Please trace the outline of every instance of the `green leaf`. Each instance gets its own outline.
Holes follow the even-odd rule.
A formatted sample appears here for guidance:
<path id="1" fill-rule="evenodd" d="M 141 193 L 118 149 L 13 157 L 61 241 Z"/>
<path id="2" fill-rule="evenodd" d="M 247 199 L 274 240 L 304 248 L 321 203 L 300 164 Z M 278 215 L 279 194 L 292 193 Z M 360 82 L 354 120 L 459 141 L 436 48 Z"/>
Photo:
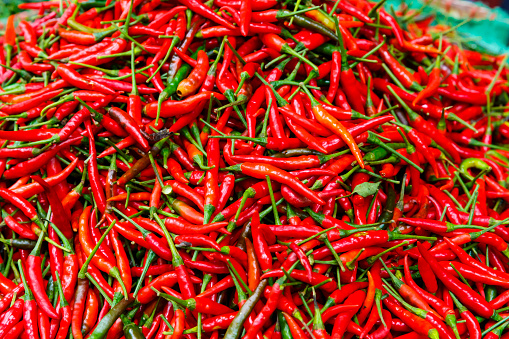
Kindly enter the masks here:
<path id="1" fill-rule="evenodd" d="M 377 191 L 381 182 L 373 183 L 369 182 L 365 182 L 356 186 L 352 193 L 356 193 L 362 196 L 363 197 L 367 197 L 371 195 L 374 195 Z"/>

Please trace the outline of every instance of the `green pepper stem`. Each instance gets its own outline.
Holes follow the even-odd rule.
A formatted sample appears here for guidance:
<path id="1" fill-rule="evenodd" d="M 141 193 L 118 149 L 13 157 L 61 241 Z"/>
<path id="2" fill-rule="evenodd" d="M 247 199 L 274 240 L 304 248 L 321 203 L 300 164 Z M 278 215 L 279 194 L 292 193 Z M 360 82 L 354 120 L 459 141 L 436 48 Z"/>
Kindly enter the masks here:
<path id="1" fill-rule="evenodd" d="M 151 250 L 149 250 L 147 256 L 142 273 L 138 281 L 133 294 L 133 296 L 135 299 L 139 291 L 140 290 L 145 277 L 152 262 L 156 259 L 157 259 L 157 256 L 155 252 Z"/>
<path id="2" fill-rule="evenodd" d="M 392 153 L 396 156 L 400 158 L 405 161 L 420 172 L 421 173 L 425 172 L 424 171 L 423 169 L 406 157 L 396 151 L 379 140 L 376 134 L 370 131 L 368 133 L 368 142 L 372 143 L 383 148 Z"/>
<path id="3" fill-rule="evenodd" d="M 86 273 L 88 269 L 88 266 L 94 256 L 98 250 L 104 240 L 108 234 L 114 226 L 117 220 L 113 220 L 113 221 L 103 234 L 94 248 L 84 263 L 78 274 L 78 278 L 83 279 L 86 277 Z"/>
<path id="4" fill-rule="evenodd" d="M 173 49 L 180 41 L 180 39 L 176 36 L 174 36 L 172 40 L 171 44 L 165 56 L 161 61 L 160 64 L 150 77 L 146 80 L 146 83 L 149 83 L 152 79 L 152 78 L 158 74 L 160 70 L 171 54 L 171 53 Z"/>

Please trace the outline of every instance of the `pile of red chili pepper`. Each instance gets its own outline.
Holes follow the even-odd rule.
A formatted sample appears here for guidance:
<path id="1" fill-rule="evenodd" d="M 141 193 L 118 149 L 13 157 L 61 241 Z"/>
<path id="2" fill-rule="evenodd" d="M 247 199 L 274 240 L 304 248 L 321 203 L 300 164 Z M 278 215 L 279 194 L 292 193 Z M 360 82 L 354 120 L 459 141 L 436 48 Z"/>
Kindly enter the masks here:
<path id="1" fill-rule="evenodd" d="M 418 11 L 385 9 L 383 4 L 359 0 L 318 1 L 236 0 L 119 0 L 25 2 L 19 7 L 33 11 L 28 20 L 9 18 L 1 41 L 0 66 L 0 294 L 0 338 L 189 338 L 267 339 L 384 338 L 415 339 L 509 338 L 509 143 L 507 58 L 464 49 L 453 27 L 434 25 Z"/>

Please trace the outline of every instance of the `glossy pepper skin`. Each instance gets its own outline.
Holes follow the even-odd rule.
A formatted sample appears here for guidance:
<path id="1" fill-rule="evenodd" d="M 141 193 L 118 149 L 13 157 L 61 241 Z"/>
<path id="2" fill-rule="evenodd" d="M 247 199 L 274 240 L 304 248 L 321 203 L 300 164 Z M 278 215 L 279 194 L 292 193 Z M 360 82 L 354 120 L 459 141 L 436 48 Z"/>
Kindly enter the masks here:
<path id="1" fill-rule="evenodd" d="M 429 254 L 422 245 L 418 244 L 419 250 L 425 259 L 427 259 L 431 266 L 434 268 L 438 278 L 445 284 L 448 286 L 453 293 L 458 294 L 459 298 L 463 299 L 463 302 L 471 307 L 475 308 L 475 312 L 479 314 L 483 314 L 484 316 L 489 317 L 493 316 L 494 312 L 493 308 L 474 291 L 470 289 L 463 287 L 461 283 L 455 278 L 451 276 L 445 271 L 441 267 L 437 266 L 437 261 L 432 257 Z"/>
<path id="2" fill-rule="evenodd" d="M 281 170 L 276 167 L 269 165 L 265 165 L 253 163 L 243 163 L 242 165 L 232 168 L 233 170 L 242 171 L 242 173 L 255 177 L 264 178 L 265 175 L 269 175 L 272 179 L 281 183 L 285 183 L 294 188 L 299 192 L 307 197 L 314 202 L 320 204 L 325 204 L 325 202 L 301 183 L 290 176 L 285 171 Z"/>
<path id="3" fill-rule="evenodd" d="M 42 271 L 41 269 L 42 259 L 40 256 L 40 246 L 41 248 L 44 232 L 39 237 L 38 242 L 27 259 L 26 265 L 27 267 L 27 274 L 30 287 L 33 292 L 39 306 L 44 313 L 48 316 L 54 319 L 58 319 L 59 315 L 57 314 L 55 309 L 52 305 L 48 297 L 44 288 L 44 283 L 42 277 Z"/>
<path id="4" fill-rule="evenodd" d="M 506 338 L 505 307 L 509 301 L 508 148 L 506 57 L 468 50 L 456 43 L 456 27 L 434 24 L 418 10 L 399 9 L 366 0 L 303 3 L 266 0 L 161 1 L 157 0 L 57 2 L 53 0 L 19 5 L 38 13 L 25 19 L 10 16 L 0 39 L 0 213 L 0 243 L 0 337 L 81 338 L 253 338 L 369 338 Z"/>

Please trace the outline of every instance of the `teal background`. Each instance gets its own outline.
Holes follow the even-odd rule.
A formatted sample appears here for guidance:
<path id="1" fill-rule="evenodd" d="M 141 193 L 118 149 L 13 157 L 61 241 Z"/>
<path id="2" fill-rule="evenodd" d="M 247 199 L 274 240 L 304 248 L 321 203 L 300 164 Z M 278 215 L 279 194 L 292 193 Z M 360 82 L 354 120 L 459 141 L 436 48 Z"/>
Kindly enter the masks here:
<path id="1" fill-rule="evenodd" d="M 473 12 L 477 17 L 457 29 L 463 39 L 465 39 L 464 45 L 470 49 L 474 49 L 486 52 L 492 54 L 503 54 L 509 52 L 509 14 L 500 8 L 493 9 L 479 2 L 436 0 L 431 4 L 424 7 L 422 12 L 422 16 L 435 15 L 435 22 L 454 26 L 465 20 Z M 426 1 L 418 0 L 387 0 L 386 5 L 386 9 L 393 5 L 396 10 L 403 3 L 407 6 L 413 9 L 421 9 Z M 453 10 L 448 11 L 443 7 L 446 3 L 450 3 Z"/>

